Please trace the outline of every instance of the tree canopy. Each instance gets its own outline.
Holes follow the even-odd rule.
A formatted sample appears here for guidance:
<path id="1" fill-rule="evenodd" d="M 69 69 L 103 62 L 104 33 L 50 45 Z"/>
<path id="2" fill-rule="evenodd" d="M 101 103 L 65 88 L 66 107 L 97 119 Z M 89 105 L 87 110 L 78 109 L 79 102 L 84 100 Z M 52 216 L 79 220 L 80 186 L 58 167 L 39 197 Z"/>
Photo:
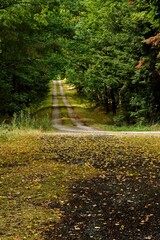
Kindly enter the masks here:
<path id="1" fill-rule="evenodd" d="M 123 0 L 119 1 L 99 1 L 92 0 L 88 1 L 84 1 L 85 11 L 81 13 L 78 21 L 75 26 L 74 46 L 70 48 L 73 57 L 71 59 L 67 77 L 70 82 L 75 84 L 78 90 L 83 91 L 89 99 L 100 105 L 104 106 L 107 112 L 111 111 L 114 113 L 119 112 L 125 121 L 133 123 L 139 121 L 143 123 L 149 121 L 155 121 L 159 119 L 160 107 L 160 102 L 159 98 L 160 94 L 159 53 L 159 33 L 160 29 L 159 6 L 158 1 L 127 1 Z"/>
<path id="2" fill-rule="evenodd" d="M 59 39 L 62 38 L 64 29 L 62 20 L 60 17 L 60 9 L 58 1 L 31 1 L 33 0 L 25 1 L 21 0 L 21 1 L 6 0 L 1 2 L 0 9 L 0 69 L 1 67 L 0 76 L 0 103 L 1 101 L 0 110 L 1 114 L 7 113 L 11 114 L 24 108 L 32 103 L 41 101 L 46 94 L 48 81 L 50 80 L 50 76 L 58 69 L 62 62 L 60 52 L 60 43 Z"/>
<path id="3" fill-rule="evenodd" d="M 46 0 L 2 0 L 0 4 L 0 98 L 0 114 L 12 114 L 15 112 L 30 106 L 33 103 L 40 102 L 47 93 L 48 85 L 49 80 L 58 76 L 56 75 L 66 76 L 68 82 L 74 84 L 79 92 L 83 93 L 89 100 L 102 107 L 108 112 L 118 113 L 124 121 L 132 123 L 139 121 L 143 123 L 158 121 L 160 113 L 160 36 L 160 8 L 158 0 L 143 1 L 137 0 L 130 1 L 123 0 L 119 1 L 81 0 L 74 1 Z"/>

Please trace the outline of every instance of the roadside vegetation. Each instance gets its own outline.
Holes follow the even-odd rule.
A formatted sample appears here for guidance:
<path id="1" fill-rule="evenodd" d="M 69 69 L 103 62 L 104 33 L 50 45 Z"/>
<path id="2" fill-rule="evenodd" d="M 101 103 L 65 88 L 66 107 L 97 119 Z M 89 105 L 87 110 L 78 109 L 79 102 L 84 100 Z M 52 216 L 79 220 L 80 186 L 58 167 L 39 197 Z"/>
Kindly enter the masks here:
<path id="1" fill-rule="evenodd" d="M 63 85 L 67 98 L 73 106 L 76 117 L 86 124 L 95 128 L 98 129 L 109 131 L 158 131 L 160 130 L 160 126 L 158 123 L 154 124 L 148 124 L 140 123 L 132 124 L 128 124 L 122 120 L 122 116 L 117 112 L 116 114 L 110 113 L 106 113 L 104 108 L 99 106 L 99 107 L 96 106 L 94 102 L 89 101 L 83 94 L 84 93 L 78 93 L 76 89 L 73 84 L 68 84 L 66 80 L 63 80 Z"/>
<path id="2" fill-rule="evenodd" d="M 50 131 L 54 130 L 51 125 L 52 107 L 52 98 L 53 98 L 52 94 L 53 90 L 52 81 L 50 81 L 49 85 L 49 89 L 47 97 L 39 104 L 35 104 L 31 106 L 31 107 L 27 109 L 22 111 L 22 110 L 18 113 L 14 113 L 12 118 L 2 121 L 2 118 L 0 118 L 0 141 L 5 140 L 15 135 L 19 135 L 30 132 L 33 133 L 37 131 L 41 132 L 42 131 Z"/>
<path id="3" fill-rule="evenodd" d="M 160 131 L 160 126 L 158 123 L 153 125 L 146 124 L 146 125 L 138 123 L 134 125 L 128 125 L 118 120 L 121 117 L 117 114 L 107 113 L 106 114 L 104 108 L 100 107 L 96 107 L 95 104 L 86 99 L 84 95 L 77 92 L 74 86 L 66 82 L 64 79 L 62 82 L 66 97 L 73 107 L 75 116 L 78 120 L 79 119 L 85 124 L 94 128 L 98 130 L 113 131 Z M 14 114 L 11 120 L 3 121 L 0 125 L 0 140 L 5 140 L 9 138 L 13 135 L 20 135 L 26 132 L 47 131 L 55 131 L 51 124 L 52 113 L 53 95 L 53 83 L 54 82 L 50 81 L 49 86 L 49 91 L 46 99 L 42 101 L 39 105 L 35 104 L 29 109 L 22 111 L 18 114 Z M 62 120 L 62 124 L 65 126 L 73 126 L 73 125 L 68 114 L 67 108 L 66 108 L 60 95 L 59 86 L 57 89 L 59 108 Z"/>

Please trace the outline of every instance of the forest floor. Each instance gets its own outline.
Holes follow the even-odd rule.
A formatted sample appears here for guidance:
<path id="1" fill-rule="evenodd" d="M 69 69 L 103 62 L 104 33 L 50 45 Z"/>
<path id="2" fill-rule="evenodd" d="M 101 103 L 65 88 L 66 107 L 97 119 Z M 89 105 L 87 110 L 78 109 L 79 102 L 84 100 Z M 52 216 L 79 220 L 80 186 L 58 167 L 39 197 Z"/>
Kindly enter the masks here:
<path id="1" fill-rule="evenodd" d="M 67 108 L 72 109 L 66 122 L 67 111 L 63 110 L 54 99 L 53 102 L 53 110 L 56 109 L 52 116 L 52 125 L 59 130 L 55 132 L 30 132 L 17 135 L 5 140 L 0 143 L 0 229 L 0 240 L 73 240 L 87 240 L 91 239 L 98 240 L 160 240 L 160 134 L 156 133 L 116 133 L 100 131 L 86 126 L 78 120 L 75 122 L 76 117 L 71 106 L 65 101 Z M 56 84 L 57 94 L 54 89 L 54 97 L 61 103 L 60 95 L 64 97 L 63 90 L 58 89 Z"/>

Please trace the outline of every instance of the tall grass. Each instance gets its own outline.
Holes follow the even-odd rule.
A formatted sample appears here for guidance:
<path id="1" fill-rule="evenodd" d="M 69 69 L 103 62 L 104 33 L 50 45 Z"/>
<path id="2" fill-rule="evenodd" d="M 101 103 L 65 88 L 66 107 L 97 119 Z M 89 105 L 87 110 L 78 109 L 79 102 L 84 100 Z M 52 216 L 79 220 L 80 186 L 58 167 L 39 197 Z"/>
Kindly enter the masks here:
<path id="1" fill-rule="evenodd" d="M 41 110 L 40 112 L 37 111 L 36 113 L 32 114 L 31 114 L 29 110 L 25 111 L 26 112 L 22 111 L 18 114 L 15 113 L 13 116 L 10 127 L 12 130 L 19 129 L 25 130 L 30 129 L 48 130 L 52 129 L 51 128 L 51 122 L 49 108 L 48 113 L 46 110 L 45 112 Z"/>
<path id="2" fill-rule="evenodd" d="M 23 133 L 27 133 L 32 132 L 37 130 L 40 131 L 49 131 L 52 129 L 51 124 L 51 120 L 49 111 L 44 114 L 43 113 L 43 117 L 39 117 L 38 113 L 36 116 L 31 116 L 31 114 L 29 111 L 23 112 L 25 111 L 21 111 L 19 114 L 15 113 L 12 118 L 10 124 L 7 124 L 4 122 L 0 124 L 0 142 L 6 141 L 13 137 L 14 136 L 20 135 Z"/>
<path id="3" fill-rule="evenodd" d="M 39 105 L 32 106 L 30 107 L 32 108 L 21 111 L 18 113 L 14 113 L 12 119 L 5 121 L 5 120 L 1 123 L 0 124 L 0 141 L 4 141 L 8 140 L 11 136 L 16 134 L 20 132 L 28 132 L 33 130 L 48 131 L 53 130 L 53 129 L 51 125 L 52 102 L 52 85 L 53 84 L 49 83 L 50 90 L 46 99 L 39 104 Z"/>

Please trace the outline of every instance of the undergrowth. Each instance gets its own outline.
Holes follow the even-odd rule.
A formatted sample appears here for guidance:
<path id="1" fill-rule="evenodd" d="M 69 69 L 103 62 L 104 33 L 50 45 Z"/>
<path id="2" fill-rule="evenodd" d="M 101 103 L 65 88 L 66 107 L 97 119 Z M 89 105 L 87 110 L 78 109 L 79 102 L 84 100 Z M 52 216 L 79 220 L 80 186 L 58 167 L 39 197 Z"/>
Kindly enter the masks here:
<path id="1" fill-rule="evenodd" d="M 31 106 L 30 109 L 23 110 L 18 113 L 14 113 L 12 118 L 11 119 L 7 119 L 7 121 L 3 120 L 0 125 L 0 141 L 5 141 L 13 135 L 19 132 L 25 132 L 23 131 L 29 132 L 34 130 L 45 131 L 49 131 L 53 130 L 53 129 L 51 125 L 52 103 L 52 82 L 50 82 L 50 91 L 47 96 L 47 98 L 38 105 Z"/>

